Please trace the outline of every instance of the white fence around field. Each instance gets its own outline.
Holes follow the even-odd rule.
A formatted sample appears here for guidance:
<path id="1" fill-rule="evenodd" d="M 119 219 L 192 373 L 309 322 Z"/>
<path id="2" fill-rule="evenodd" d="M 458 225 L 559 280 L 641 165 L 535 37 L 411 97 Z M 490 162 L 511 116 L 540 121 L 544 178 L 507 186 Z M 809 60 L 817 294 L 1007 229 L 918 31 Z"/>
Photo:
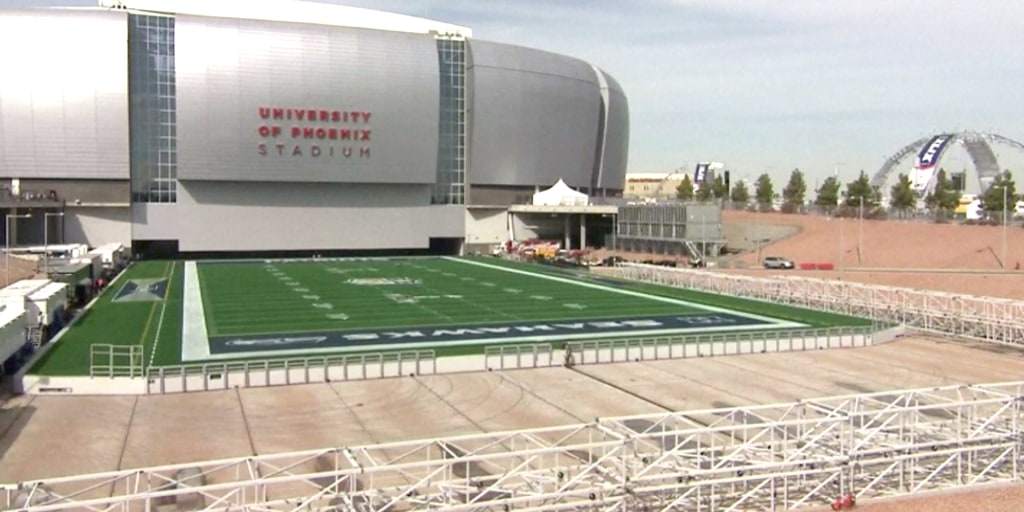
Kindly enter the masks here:
<path id="1" fill-rule="evenodd" d="M 623 263 L 617 267 L 605 269 L 607 275 L 666 286 L 691 289 L 867 318 L 880 322 L 905 325 L 910 328 L 929 333 L 1019 346 L 1024 344 L 1024 301 L 836 280 L 806 277 L 798 274 L 786 274 L 769 277 L 729 274 L 703 270 L 664 267 L 637 263 Z"/>
<path id="2" fill-rule="evenodd" d="M 485 347 L 484 356 L 484 370 L 499 370 L 532 368 L 556 366 L 562 364 L 562 358 L 556 354 L 551 344 L 547 343 L 535 344 L 502 345 Z"/>
<path id="3" fill-rule="evenodd" d="M 437 373 L 436 356 L 433 349 L 392 353 L 381 353 L 325 356 L 275 360 L 254 360 L 153 367 L 148 371 L 149 393 L 167 393 L 255 387 L 377 379 L 410 375 L 427 375 Z"/>
<path id="4" fill-rule="evenodd" d="M 90 377 L 142 377 L 145 373 L 145 366 L 143 362 L 143 345 L 127 345 L 95 344 L 90 346 Z"/>
<path id="5" fill-rule="evenodd" d="M 877 327 L 839 327 L 841 328 L 789 330 L 766 332 L 715 333 L 671 338 L 636 339 L 632 340 L 604 340 L 567 343 L 573 365 L 709 357 L 736 355 L 865 347 L 875 343 L 874 334 L 883 330 Z"/>
<path id="6" fill-rule="evenodd" d="M 316 383 L 355 381 L 461 372 L 504 370 L 736 355 L 865 347 L 887 342 L 902 336 L 905 330 L 900 326 L 873 326 L 714 333 L 665 337 L 588 340 L 561 343 L 505 344 L 484 347 L 483 354 L 438 357 L 434 350 L 425 350 L 296 358 L 215 362 L 153 367 L 142 371 L 142 345 L 99 349 L 92 361 L 89 377 L 69 377 L 61 379 L 59 387 L 52 382 L 39 380 L 34 391 L 26 386 L 28 392 L 73 394 L 77 392 L 142 393 L 158 394 Z M 146 384 L 138 386 L 126 386 L 125 378 Z M 111 389 L 101 390 L 103 382 L 109 382 Z"/>

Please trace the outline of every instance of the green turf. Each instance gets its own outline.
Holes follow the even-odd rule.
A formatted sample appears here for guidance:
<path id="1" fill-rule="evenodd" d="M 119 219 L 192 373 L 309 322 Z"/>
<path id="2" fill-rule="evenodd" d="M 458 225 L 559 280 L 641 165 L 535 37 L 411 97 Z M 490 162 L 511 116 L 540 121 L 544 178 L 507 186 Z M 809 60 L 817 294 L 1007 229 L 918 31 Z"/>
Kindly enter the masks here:
<path id="1" fill-rule="evenodd" d="M 264 261 L 197 264 L 209 336 L 218 336 L 289 332 L 435 326 L 524 321 L 540 321 L 692 313 L 701 310 L 668 303 L 437 258 L 419 259 L 275 262 L 273 266 L 283 275 L 269 271 Z M 155 261 L 133 264 L 29 371 L 39 375 L 88 375 L 91 344 L 143 345 L 146 366 L 180 365 L 184 275 L 184 262 Z M 812 327 L 870 326 L 870 320 L 809 310 L 761 301 L 611 279 L 589 272 L 489 258 L 471 258 L 475 262 L 572 279 L 807 324 Z M 112 302 L 117 290 L 132 278 L 171 277 L 164 302 Z M 376 286 L 352 284 L 349 279 L 414 279 L 420 284 Z M 438 355 L 480 353 L 484 345 L 438 348 Z M 396 295 L 420 298 L 414 303 L 405 303 Z M 564 304 L 579 304 L 585 309 L 567 309 Z M 315 307 L 311 304 L 332 304 L 330 309 Z M 344 321 L 328 315 L 346 314 Z M 545 296 L 551 300 L 536 300 L 530 296 Z"/>
<path id="2" fill-rule="evenodd" d="M 417 260 L 283 263 L 275 265 L 283 277 L 269 271 L 264 264 L 198 264 L 208 332 L 212 336 L 352 330 L 383 327 L 416 327 L 504 322 L 533 321 L 697 313 L 699 309 L 626 295 L 442 259 Z M 413 279 L 412 284 L 379 286 L 351 284 L 358 279 Z M 332 305 L 330 309 L 316 308 L 313 304 Z M 343 314 L 347 319 L 332 319 L 331 315 Z M 577 304 L 581 309 L 569 308 L 565 304 Z M 317 296 L 314 301 L 303 296 Z M 296 292 L 295 288 L 309 291 Z"/>
<path id="3" fill-rule="evenodd" d="M 583 269 L 560 268 L 555 266 L 504 260 L 497 258 L 478 257 L 473 259 L 488 264 L 528 270 L 533 272 L 599 282 L 615 282 L 627 289 L 654 295 L 669 297 L 706 305 L 803 323 L 813 327 L 864 326 L 872 325 L 873 321 L 869 319 L 802 308 L 759 300 L 705 292 L 691 289 L 669 287 L 610 277 Z"/>
<path id="4" fill-rule="evenodd" d="M 30 373 L 41 375 L 88 375 L 91 344 L 129 345 L 144 345 L 144 358 L 148 364 L 159 324 L 162 347 L 157 347 L 159 351 L 178 360 L 181 316 L 181 290 L 182 262 L 155 261 L 134 264 L 102 293 L 97 300 L 41 359 L 36 362 Z M 117 290 L 131 279 L 169 277 L 173 275 L 165 302 L 112 302 Z M 162 323 L 160 317 L 162 308 L 166 308 Z"/>

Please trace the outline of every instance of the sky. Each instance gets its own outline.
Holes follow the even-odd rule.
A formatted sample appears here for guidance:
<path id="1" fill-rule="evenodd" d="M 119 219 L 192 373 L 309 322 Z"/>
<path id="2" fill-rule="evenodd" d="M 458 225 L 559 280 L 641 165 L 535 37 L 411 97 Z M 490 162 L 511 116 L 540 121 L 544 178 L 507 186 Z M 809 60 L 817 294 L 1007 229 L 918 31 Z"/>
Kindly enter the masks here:
<path id="1" fill-rule="evenodd" d="M 986 131 L 1024 142 L 1024 2 L 1013 0 L 958 1 L 948 0 L 563 0 L 320 0 L 417 16 L 470 27 L 474 38 L 537 48 L 580 58 L 605 70 L 622 85 L 630 104 L 629 172 L 691 171 L 699 161 L 722 161 L 736 178 L 752 179 L 766 171 L 778 182 L 787 178 L 794 167 L 803 170 L 811 184 L 838 171 L 843 182 L 853 180 L 862 169 L 872 176 L 888 156 L 923 136 L 960 130 Z M 1018 169 L 1024 180 L 1024 154 L 1010 147 L 994 146 L 1004 168 Z M 965 151 L 952 146 L 940 164 L 954 171 L 972 167 Z M 86 0 L 0 0 L 0 6 L 96 4 Z"/>

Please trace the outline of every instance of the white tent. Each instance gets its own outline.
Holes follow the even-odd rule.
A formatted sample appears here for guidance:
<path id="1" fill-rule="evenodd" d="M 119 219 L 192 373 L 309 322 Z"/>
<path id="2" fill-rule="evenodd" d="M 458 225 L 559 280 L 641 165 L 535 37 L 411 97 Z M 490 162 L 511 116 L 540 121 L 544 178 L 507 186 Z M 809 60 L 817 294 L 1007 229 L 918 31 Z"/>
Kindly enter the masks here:
<path id="1" fill-rule="evenodd" d="M 567 185 L 560 179 L 557 183 L 550 188 L 533 194 L 533 205 L 548 206 L 586 206 L 588 203 L 588 195 L 574 190 Z"/>

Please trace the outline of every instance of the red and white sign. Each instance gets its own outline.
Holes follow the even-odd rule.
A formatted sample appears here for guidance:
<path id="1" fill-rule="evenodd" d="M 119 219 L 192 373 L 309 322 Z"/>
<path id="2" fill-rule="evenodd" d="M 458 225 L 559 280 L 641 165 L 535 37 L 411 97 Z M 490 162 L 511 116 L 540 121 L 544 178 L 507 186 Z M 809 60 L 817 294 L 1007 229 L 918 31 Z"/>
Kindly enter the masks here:
<path id="1" fill-rule="evenodd" d="M 257 145 L 258 154 L 262 156 L 322 157 L 369 158 L 372 131 L 370 127 L 372 112 L 354 110 L 350 111 L 309 108 L 291 108 L 267 106 L 260 106 L 258 112 L 261 122 L 256 129 L 261 141 Z"/>

